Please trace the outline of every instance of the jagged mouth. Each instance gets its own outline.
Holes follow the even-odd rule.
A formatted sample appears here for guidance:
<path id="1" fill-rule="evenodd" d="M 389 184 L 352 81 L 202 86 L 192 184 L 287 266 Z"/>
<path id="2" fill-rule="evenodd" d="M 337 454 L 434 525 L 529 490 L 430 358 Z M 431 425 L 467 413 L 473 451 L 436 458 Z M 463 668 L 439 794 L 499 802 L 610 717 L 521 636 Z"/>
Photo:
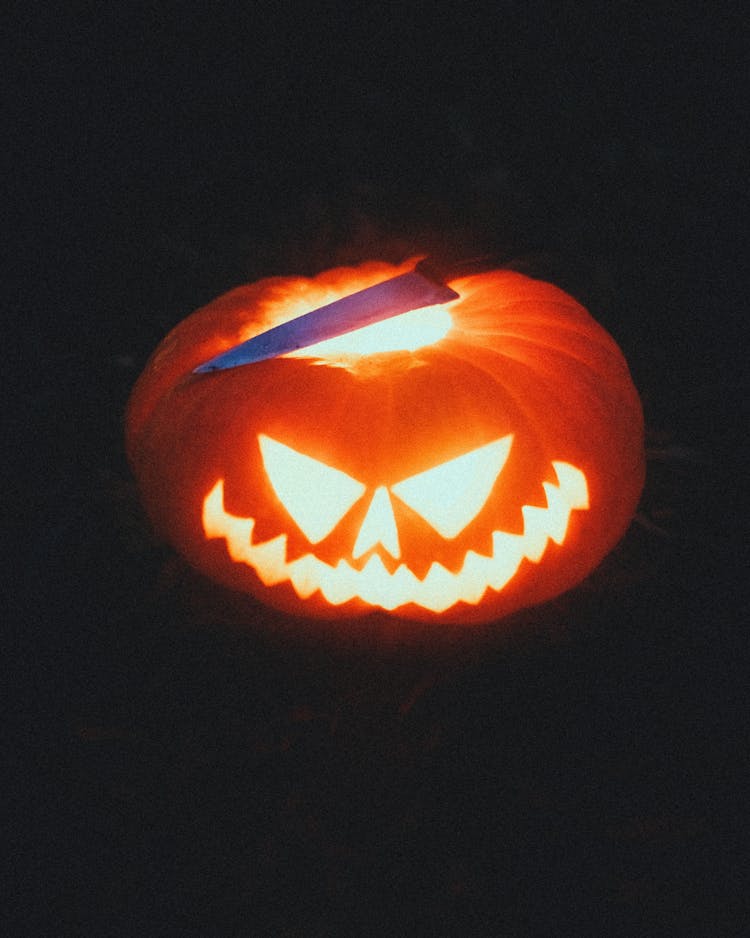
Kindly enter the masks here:
<path id="1" fill-rule="evenodd" d="M 219 479 L 204 499 L 202 521 L 206 538 L 224 538 L 232 561 L 250 566 L 265 586 L 271 587 L 289 582 L 303 601 L 319 591 L 329 604 L 337 607 L 357 598 L 375 608 L 391 611 L 412 604 L 435 613 L 442 613 L 461 602 L 477 606 L 488 589 L 499 592 L 512 580 L 524 560 L 539 564 L 550 540 L 561 546 L 565 540 L 571 512 L 589 509 L 588 487 L 585 475 L 569 463 L 552 461 L 559 483 L 542 482 L 547 502 L 546 507 L 522 506 L 524 529 L 521 535 L 498 531 L 492 533 L 492 553 L 487 555 L 468 550 L 458 572 L 452 572 L 435 561 L 421 580 L 403 562 L 391 573 L 376 552 L 358 570 L 344 558 L 332 565 L 309 553 L 287 562 L 287 534 L 282 534 L 266 542 L 253 543 L 254 519 L 235 516 L 224 509 L 224 479 Z"/>

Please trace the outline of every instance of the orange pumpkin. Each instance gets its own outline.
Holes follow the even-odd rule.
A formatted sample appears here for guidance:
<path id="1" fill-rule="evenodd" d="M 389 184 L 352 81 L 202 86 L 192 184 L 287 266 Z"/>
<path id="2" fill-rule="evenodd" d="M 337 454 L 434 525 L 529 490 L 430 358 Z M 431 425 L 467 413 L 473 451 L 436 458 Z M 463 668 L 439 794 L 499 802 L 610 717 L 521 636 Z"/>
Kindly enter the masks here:
<path id="1" fill-rule="evenodd" d="M 148 513 L 158 531 L 199 570 L 223 584 L 301 616 L 340 618 L 382 611 L 399 618 L 464 623 L 485 622 L 554 597 L 583 580 L 622 537 L 634 513 L 644 481 L 643 415 L 624 357 L 613 340 L 576 301 L 555 286 L 503 269 L 452 280 L 458 299 L 443 306 L 416 310 L 293 354 L 211 374 L 193 374 L 194 367 L 267 328 L 413 268 L 413 260 L 397 267 L 378 262 L 328 271 L 313 278 L 272 278 L 232 290 L 184 320 L 160 343 L 133 391 L 127 414 L 127 450 Z"/>

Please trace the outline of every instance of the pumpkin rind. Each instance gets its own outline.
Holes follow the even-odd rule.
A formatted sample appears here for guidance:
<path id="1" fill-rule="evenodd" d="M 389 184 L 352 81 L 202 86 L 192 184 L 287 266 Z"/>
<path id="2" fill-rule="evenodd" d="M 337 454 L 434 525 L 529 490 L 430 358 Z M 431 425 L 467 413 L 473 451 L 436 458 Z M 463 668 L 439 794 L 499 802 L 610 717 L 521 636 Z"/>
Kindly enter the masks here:
<path id="1" fill-rule="evenodd" d="M 330 271 L 313 278 L 273 278 L 231 291 L 185 319 L 161 342 L 138 381 L 129 402 L 126 422 L 128 454 L 146 509 L 158 532 L 200 570 L 226 586 L 251 594 L 276 607 L 304 616 L 335 618 L 367 614 L 380 607 L 357 597 L 335 606 L 318 590 L 304 597 L 288 582 L 265 585 L 251 566 L 231 559 L 226 539 L 205 534 L 203 502 L 221 479 L 225 510 L 234 517 L 255 519 L 253 538 L 263 542 L 285 534 L 289 560 L 311 553 L 332 565 L 344 559 L 358 569 L 368 558 L 352 559 L 352 550 L 374 490 L 385 485 L 396 508 L 401 562 L 421 581 L 434 561 L 455 573 L 469 553 L 487 554 L 494 532 L 523 533 L 522 506 L 545 506 L 544 484 L 556 484 L 555 463 L 576 467 L 586 479 L 589 507 L 571 512 L 563 543 L 548 542 L 538 563 L 525 560 L 501 590 L 487 588 L 476 601 L 459 601 L 437 612 L 410 601 L 388 611 L 399 618 L 465 623 L 489 621 L 551 598 L 581 582 L 620 540 L 635 511 L 644 481 L 643 415 L 625 360 L 615 342 L 578 302 L 556 287 L 511 271 L 493 271 L 450 282 L 461 298 L 449 305 L 453 326 L 442 340 L 411 352 L 389 352 L 346 363 L 284 357 L 207 375 L 194 375 L 192 369 L 218 353 L 275 324 L 412 268 L 413 261 L 397 267 L 380 263 Z M 471 524 L 450 539 L 442 539 L 398 499 L 398 483 L 511 433 L 514 445 L 489 498 Z M 312 546 L 283 510 L 270 485 L 258 450 L 261 435 L 359 480 L 369 492 L 320 543 Z M 379 546 L 373 550 L 392 573 L 398 562 Z"/>

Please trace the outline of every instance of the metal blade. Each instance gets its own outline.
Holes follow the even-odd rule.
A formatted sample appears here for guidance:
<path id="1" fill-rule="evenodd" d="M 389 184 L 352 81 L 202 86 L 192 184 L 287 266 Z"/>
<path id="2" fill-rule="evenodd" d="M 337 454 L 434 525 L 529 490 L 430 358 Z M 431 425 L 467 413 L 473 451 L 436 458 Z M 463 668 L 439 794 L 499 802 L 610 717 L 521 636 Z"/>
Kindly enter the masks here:
<path id="1" fill-rule="evenodd" d="M 443 284 L 429 278 L 415 270 L 372 286 L 268 330 L 213 358 L 194 369 L 195 374 L 227 369 L 276 357 L 358 329 L 370 324 L 416 309 L 445 303 L 458 298 L 459 294 Z"/>

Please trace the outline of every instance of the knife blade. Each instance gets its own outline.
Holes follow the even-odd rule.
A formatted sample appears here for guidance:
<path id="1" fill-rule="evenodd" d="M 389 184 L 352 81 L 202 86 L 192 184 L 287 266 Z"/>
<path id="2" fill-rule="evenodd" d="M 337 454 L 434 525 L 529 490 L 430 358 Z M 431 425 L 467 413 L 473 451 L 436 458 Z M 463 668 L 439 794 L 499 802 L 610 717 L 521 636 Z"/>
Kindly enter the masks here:
<path id="1" fill-rule="evenodd" d="M 193 373 L 202 374 L 259 362 L 310 346 L 322 341 L 359 329 L 367 325 L 423 307 L 443 304 L 459 298 L 459 294 L 444 284 L 433 266 L 420 262 L 413 271 L 402 274 L 357 292 L 274 327 L 218 355 L 195 368 Z"/>

